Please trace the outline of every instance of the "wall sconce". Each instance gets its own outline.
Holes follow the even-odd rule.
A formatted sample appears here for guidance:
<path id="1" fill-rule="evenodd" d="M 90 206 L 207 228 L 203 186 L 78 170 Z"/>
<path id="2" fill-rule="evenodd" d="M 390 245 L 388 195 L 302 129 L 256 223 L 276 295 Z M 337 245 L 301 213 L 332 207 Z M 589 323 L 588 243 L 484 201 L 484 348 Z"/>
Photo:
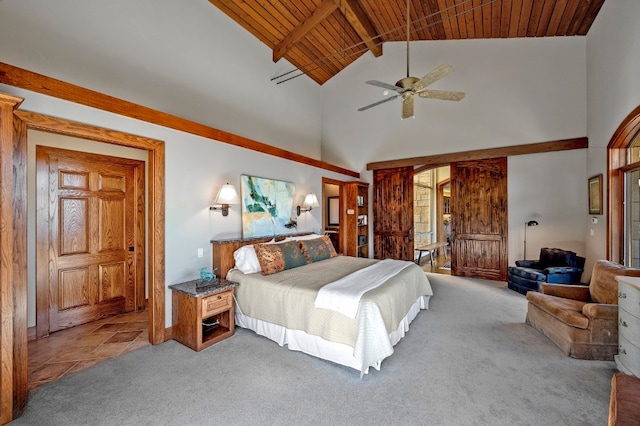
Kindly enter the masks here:
<path id="1" fill-rule="evenodd" d="M 210 211 L 216 211 L 220 210 L 223 216 L 228 216 L 229 212 L 229 208 L 231 204 L 239 204 L 240 200 L 237 192 L 234 186 L 228 183 L 227 183 L 221 187 L 218 193 L 214 202 L 217 206 L 210 206 Z"/>
<path id="2" fill-rule="evenodd" d="M 301 212 L 306 212 L 311 211 L 315 206 L 315 208 L 319 207 L 318 199 L 314 193 L 310 193 L 306 195 L 304 200 L 302 206 L 298 205 L 296 209 L 298 217 L 299 215 L 300 217 Z"/>
<path id="3" fill-rule="evenodd" d="M 530 220 L 530 221 L 525 222 L 524 237 L 524 252 L 523 259 L 526 260 L 526 234 L 527 228 L 531 226 L 536 226 L 540 224 L 538 222 L 534 220 Z"/>

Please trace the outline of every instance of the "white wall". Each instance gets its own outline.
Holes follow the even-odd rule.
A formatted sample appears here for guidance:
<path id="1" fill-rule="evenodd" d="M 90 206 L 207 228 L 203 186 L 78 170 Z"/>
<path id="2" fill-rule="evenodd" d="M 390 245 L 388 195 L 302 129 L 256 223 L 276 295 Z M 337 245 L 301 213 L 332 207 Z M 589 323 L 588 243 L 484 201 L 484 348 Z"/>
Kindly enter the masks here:
<path id="1" fill-rule="evenodd" d="M 382 90 L 366 84 L 365 80 L 378 79 L 392 84 L 405 75 L 405 45 L 401 43 L 385 43 L 383 57 L 364 56 L 323 86 L 322 157 L 328 162 L 348 161 L 344 166 L 359 171 L 369 162 L 539 142 L 586 136 L 586 54 L 584 37 L 544 38 L 416 42 L 411 44 L 411 74 L 419 78 L 441 63 L 453 65 L 454 72 L 429 87 L 435 89 L 464 91 L 467 95 L 460 103 L 419 98 L 415 100 L 415 119 L 400 120 L 400 99 L 360 112 L 356 109 L 383 98 Z"/>
<path id="2" fill-rule="evenodd" d="M 527 228 L 527 259 L 537 259 L 542 247 L 556 247 L 574 251 L 583 257 L 585 253 L 585 235 L 586 217 L 583 213 L 587 210 L 586 173 L 586 150 L 573 150 L 553 153 L 544 153 L 509 157 L 508 161 L 509 239 L 508 248 L 510 265 L 515 264 L 515 260 L 524 259 L 524 234 L 525 223 L 531 220 L 537 221 L 540 225 Z"/>
<path id="3" fill-rule="evenodd" d="M 363 171 L 368 162 L 389 160 L 540 142 L 586 136 L 586 40 L 582 37 L 442 41 L 411 43 L 412 75 L 420 77 L 441 63 L 451 64 L 456 71 L 434 84 L 432 88 L 465 91 L 467 96 L 460 102 L 415 99 L 415 119 L 400 120 L 400 101 L 393 101 L 360 113 L 357 108 L 383 98 L 382 90 L 365 84 L 366 80 L 375 79 L 393 83 L 405 74 L 405 44 L 388 42 L 380 59 L 365 55 L 326 84 L 323 91 L 323 159 L 333 162 L 346 161 L 345 167 L 362 171 L 363 179 L 370 180 L 371 173 Z M 523 257 L 524 221 L 537 219 L 541 226 L 528 230 L 527 257 L 535 259 L 541 247 L 561 247 L 585 254 L 587 192 L 586 187 L 586 150 L 510 157 L 508 161 L 509 231 L 509 264 Z"/>
<path id="4" fill-rule="evenodd" d="M 72 0 L 1 0 L 0 8 L 0 61 L 211 126 L 315 158 L 320 159 L 320 86 L 304 76 L 278 86 L 269 79 L 293 68 L 283 60 L 273 64 L 271 50 L 207 1 L 153 0 L 76 1 Z"/>
<path id="5" fill-rule="evenodd" d="M 587 36 L 588 131 L 590 147 L 588 155 L 587 174 L 593 176 L 601 173 L 606 177 L 607 164 L 606 147 L 616 129 L 630 112 L 640 104 L 640 27 L 638 23 L 640 16 L 640 3 L 636 0 L 617 0 L 605 2 Z M 594 229 L 594 237 L 587 237 L 586 249 L 588 258 L 592 260 L 606 257 L 606 216 L 600 216 L 599 224 L 589 224 L 589 230 Z M 605 183 L 604 202 L 606 209 L 607 189 Z"/>
<path id="6" fill-rule="evenodd" d="M 241 173 L 295 182 L 297 202 L 301 202 L 305 193 L 312 192 L 322 194 L 322 176 L 340 180 L 351 180 L 350 177 L 270 156 L 124 117 L 0 84 L 0 91 L 25 98 L 20 109 L 58 116 L 67 117 L 85 123 L 165 141 L 165 250 L 165 281 L 167 285 L 197 278 L 200 267 L 212 267 L 212 253 L 210 240 L 218 238 L 239 237 L 241 233 L 241 217 L 238 206 L 232 206 L 229 215 L 225 218 L 218 212 L 211 212 L 209 208 L 220 186 L 227 182 L 234 183 L 239 190 Z M 316 231 L 322 228 L 323 203 L 320 207 L 298 217 L 298 231 Z M 165 326 L 171 326 L 171 292 L 167 289 L 165 303 Z M 197 258 L 197 248 L 204 248 L 204 257 Z M 35 306 L 31 299 L 29 306 Z"/>

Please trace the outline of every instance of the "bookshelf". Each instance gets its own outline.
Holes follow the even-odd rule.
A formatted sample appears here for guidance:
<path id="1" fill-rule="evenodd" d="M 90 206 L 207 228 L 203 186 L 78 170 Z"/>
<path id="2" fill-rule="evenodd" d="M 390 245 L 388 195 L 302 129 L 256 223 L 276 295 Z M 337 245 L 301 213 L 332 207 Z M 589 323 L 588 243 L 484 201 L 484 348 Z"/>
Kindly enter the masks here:
<path id="1" fill-rule="evenodd" d="M 364 182 L 347 182 L 343 187 L 345 204 L 344 219 L 345 226 L 344 229 L 344 239 L 345 254 L 349 256 L 369 258 L 369 233 L 368 190 L 369 184 Z"/>

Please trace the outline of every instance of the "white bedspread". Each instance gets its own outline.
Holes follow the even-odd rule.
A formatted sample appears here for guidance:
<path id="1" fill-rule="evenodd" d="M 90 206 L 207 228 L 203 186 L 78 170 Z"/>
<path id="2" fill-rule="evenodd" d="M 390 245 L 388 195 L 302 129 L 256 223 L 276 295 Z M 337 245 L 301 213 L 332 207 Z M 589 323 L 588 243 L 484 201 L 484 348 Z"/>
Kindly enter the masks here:
<path id="1" fill-rule="evenodd" d="M 239 283 L 236 289 L 236 317 L 239 323 L 281 344 L 288 344 L 290 349 L 297 350 L 342 364 L 366 373 L 371 365 L 379 370 L 382 360 L 393 353 L 393 347 L 409 328 L 409 324 L 421 309 L 428 308 L 429 297 L 434 293 L 423 270 L 412 262 L 376 288 L 370 289 L 362 295 L 356 317 L 352 318 L 333 310 L 315 308 L 314 303 L 321 288 L 380 261 L 374 259 L 339 256 L 269 275 L 259 273 L 247 274 L 232 269 L 226 278 Z"/>
<path id="2" fill-rule="evenodd" d="M 386 259 L 379 262 L 354 272 L 338 280 L 326 285 L 320 289 L 314 303 L 316 308 L 322 308 L 332 310 L 343 314 L 351 318 L 355 318 L 357 314 L 360 300 L 363 294 L 377 287 L 413 263 L 413 262 L 389 259 Z"/>

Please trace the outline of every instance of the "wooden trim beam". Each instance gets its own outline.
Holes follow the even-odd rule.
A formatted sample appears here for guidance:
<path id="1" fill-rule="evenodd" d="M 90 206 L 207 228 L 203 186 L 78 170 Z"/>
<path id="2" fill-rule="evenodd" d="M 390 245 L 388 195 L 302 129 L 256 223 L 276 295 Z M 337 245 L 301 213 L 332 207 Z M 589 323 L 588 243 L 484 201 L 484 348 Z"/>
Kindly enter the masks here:
<path id="1" fill-rule="evenodd" d="M 435 155 L 369 163 L 367 165 L 367 170 L 375 170 L 399 167 L 416 166 L 421 166 L 425 169 L 441 166 L 454 162 L 463 161 L 479 160 L 491 158 L 559 151 L 588 148 L 588 137 L 577 138 L 521 145 L 484 149 L 462 152 Z"/>
<path id="2" fill-rule="evenodd" d="M 383 52 L 382 47 L 382 42 L 379 38 L 377 31 L 357 0 L 332 0 L 335 2 L 339 2 L 341 11 L 351 25 L 375 57 L 381 56 Z"/>
<path id="3" fill-rule="evenodd" d="M 353 171 L 319 160 L 295 153 L 186 119 L 88 89 L 0 62 L 0 83 L 9 85 L 113 113 L 214 140 L 292 161 L 352 177 L 360 178 L 359 172 Z"/>
<path id="4" fill-rule="evenodd" d="M 322 4 L 315 9 L 313 13 L 292 30 L 280 43 L 273 48 L 273 61 L 276 62 L 285 56 L 288 52 L 296 43 L 307 35 L 318 24 L 325 19 L 338 8 L 336 0 L 325 0 Z"/>

